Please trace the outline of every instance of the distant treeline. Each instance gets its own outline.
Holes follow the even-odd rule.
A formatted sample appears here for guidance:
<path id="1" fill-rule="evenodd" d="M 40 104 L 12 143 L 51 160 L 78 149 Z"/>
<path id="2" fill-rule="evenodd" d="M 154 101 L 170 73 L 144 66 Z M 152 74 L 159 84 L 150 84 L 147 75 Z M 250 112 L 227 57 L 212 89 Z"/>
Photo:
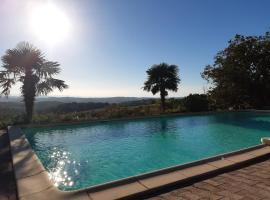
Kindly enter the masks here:
<path id="1" fill-rule="evenodd" d="M 55 101 L 46 101 L 42 102 L 37 102 L 34 108 L 34 113 L 40 113 L 38 114 L 44 113 L 42 114 L 49 113 L 61 113 L 78 112 L 90 110 L 103 108 L 108 106 L 111 104 L 107 103 L 97 102 L 98 103 L 93 102 L 83 103 L 71 102 L 73 103 L 63 103 Z M 9 113 L 20 114 L 24 113 L 24 104 L 20 102 L 1 102 L 0 105 L 0 115 L 3 114 Z"/>
<path id="2" fill-rule="evenodd" d="M 124 102 L 119 104 L 119 105 L 124 106 L 134 106 L 147 105 L 154 104 L 156 101 L 156 99 L 140 99 L 142 100 L 137 100 Z"/>
<path id="3" fill-rule="evenodd" d="M 111 104 L 102 102 L 96 103 L 95 102 L 81 103 L 76 102 L 70 103 L 64 103 L 56 101 L 52 102 L 37 102 L 35 106 L 35 113 L 33 117 L 33 122 L 38 124 L 43 123 L 68 122 L 77 121 L 88 121 L 100 119 L 110 119 L 130 117 L 137 117 L 157 115 L 161 115 L 160 104 L 160 99 L 143 99 L 139 100 Z M 183 98 L 171 98 L 166 100 L 166 112 L 162 114 L 193 112 L 208 111 L 210 108 L 207 96 L 203 94 L 191 94 Z M 4 104 L 0 103 L 0 128 L 4 128 L 8 125 L 15 124 L 24 124 L 24 112 L 22 103 L 9 102 Z"/>
<path id="4" fill-rule="evenodd" d="M 92 102 L 84 103 L 79 103 L 73 102 L 71 103 L 64 103 L 57 106 L 53 111 L 55 113 L 61 113 L 78 112 L 86 111 L 90 110 L 104 108 L 109 106 L 111 104 L 107 103 L 96 103 Z"/>

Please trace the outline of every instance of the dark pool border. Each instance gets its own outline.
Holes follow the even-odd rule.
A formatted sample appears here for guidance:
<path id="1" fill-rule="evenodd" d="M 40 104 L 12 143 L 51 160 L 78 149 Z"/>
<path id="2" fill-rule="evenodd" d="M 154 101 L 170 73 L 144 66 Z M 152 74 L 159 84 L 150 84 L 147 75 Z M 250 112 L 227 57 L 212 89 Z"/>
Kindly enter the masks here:
<path id="1" fill-rule="evenodd" d="M 28 142 L 22 131 L 19 127 L 9 127 L 8 132 L 10 143 L 12 159 L 17 186 L 19 199 L 29 200 L 32 199 L 85 199 L 97 200 L 114 199 L 122 199 L 138 197 L 138 196 L 148 194 L 157 190 L 177 184 L 183 184 L 189 181 L 193 181 L 202 176 L 209 176 L 213 174 L 220 173 L 227 169 L 249 163 L 264 157 L 270 158 L 270 147 L 264 144 L 259 145 L 252 147 L 229 153 L 223 154 L 193 162 L 162 169 L 139 175 L 130 177 L 83 189 L 71 191 L 61 191 L 53 185 L 46 171 Z"/>

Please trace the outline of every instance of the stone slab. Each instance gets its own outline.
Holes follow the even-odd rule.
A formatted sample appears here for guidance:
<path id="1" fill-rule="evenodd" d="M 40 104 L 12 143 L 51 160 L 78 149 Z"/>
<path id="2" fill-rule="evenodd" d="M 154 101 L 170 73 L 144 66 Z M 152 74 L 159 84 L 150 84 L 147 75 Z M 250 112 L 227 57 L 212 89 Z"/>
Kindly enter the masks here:
<path id="1" fill-rule="evenodd" d="M 51 181 L 49 179 L 47 171 L 39 173 L 39 174 L 24 178 L 18 179 L 17 180 L 18 193 L 19 197 L 36 193 L 48 189 L 49 187 L 53 187 L 53 185 Z"/>
<path id="2" fill-rule="evenodd" d="M 220 160 L 209 162 L 208 164 L 217 168 L 221 168 L 230 166 L 234 164 L 235 163 L 231 161 L 226 159 L 220 159 Z"/>
<path id="3" fill-rule="evenodd" d="M 259 149 L 251 151 L 249 154 L 256 156 L 261 156 L 265 155 L 270 154 L 270 147 L 266 146 L 268 147 L 266 147 Z"/>
<path id="4" fill-rule="evenodd" d="M 170 184 L 186 179 L 187 177 L 177 171 L 176 172 L 166 173 L 168 174 L 163 174 L 148 178 L 143 179 L 139 179 L 140 184 L 141 183 L 148 188 L 152 188 L 151 189 L 159 187 Z"/>
<path id="5" fill-rule="evenodd" d="M 15 172 L 15 176 L 18 180 L 19 179 L 35 175 L 40 173 L 46 170 L 44 168 L 40 161 L 36 159 L 34 160 L 27 160 L 26 162 L 22 162 L 18 164 L 14 165 Z"/>
<path id="6" fill-rule="evenodd" d="M 87 193 L 88 192 L 66 192 L 60 191 L 56 188 L 52 187 L 53 188 L 50 188 L 34 194 L 24 196 L 19 199 L 22 200 L 91 200 L 91 199 Z"/>
<path id="7" fill-rule="evenodd" d="M 191 177 L 200 175 L 216 170 L 217 168 L 213 166 L 206 164 L 202 164 L 200 165 L 184 169 L 180 171 L 178 171 L 182 174 L 187 177 Z"/>
<path id="8" fill-rule="evenodd" d="M 251 152 L 244 153 L 237 155 L 230 156 L 225 158 L 227 160 L 231 161 L 235 163 L 239 163 L 242 162 L 247 161 L 256 157 L 257 156 L 255 156 L 251 154 L 252 150 Z"/>
<path id="9" fill-rule="evenodd" d="M 147 190 L 147 188 L 143 186 L 139 183 L 138 182 L 134 182 L 132 183 L 114 187 L 113 188 L 105 189 L 104 190 L 91 193 L 90 191 L 89 195 L 92 200 L 112 200 L 121 198 L 125 197 L 138 193 L 142 192 Z"/>

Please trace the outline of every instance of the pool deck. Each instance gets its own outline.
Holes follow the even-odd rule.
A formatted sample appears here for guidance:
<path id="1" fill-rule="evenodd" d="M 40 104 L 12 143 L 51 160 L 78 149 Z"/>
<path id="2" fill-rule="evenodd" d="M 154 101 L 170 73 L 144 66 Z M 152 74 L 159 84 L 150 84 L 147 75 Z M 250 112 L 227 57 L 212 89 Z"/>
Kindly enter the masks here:
<path id="1" fill-rule="evenodd" d="M 11 160 L 10 150 L 9 145 L 9 141 L 7 133 L 5 130 L 0 130 L 0 200 L 15 200 L 17 199 L 16 194 L 16 185 L 13 172 L 13 168 Z"/>
<path id="2" fill-rule="evenodd" d="M 206 199 L 227 200 L 231 199 L 240 200 L 249 200 L 270 199 L 270 160 L 266 160 L 240 169 L 225 173 L 184 187 L 178 187 L 170 188 L 170 191 L 163 191 L 161 195 L 154 194 L 157 195 L 148 199 L 149 200 L 191 200 Z"/>
<path id="3" fill-rule="evenodd" d="M 264 198 L 269 199 L 270 195 L 266 197 L 265 189 L 270 193 L 270 161 L 261 162 L 270 159 L 270 146 L 262 145 L 227 154 L 220 155 L 199 161 L 172 167 L 108 183 L 84 189 L 74 191 L 66 192 L 58 190 L 53 184 L 49 178 L 48 174 L 41 163 L 23 134 L 20 128 L 10 127 L 8 132 L 10 141 L 12 160 L 14 168 L 15 179 L 17 186 L 18 194 L 18 198 L 22 200 L 47 199 L 57 200 L 64 199 L 106 200 L 107 199 L 142 199 L 168 191 L 168 189 L 177 189 L 173 191 L 153 198 L 156 199 L 173 199 L 169 196 L 181 195 L 185 192 L 191 197 L 175 197 L 174 199 L 211 199 L 240 199 L 243 197 L 242 190 L 246 190 L 257 196 L 261 199 L 261 193 L 265 194 Z M 250 165 L 252 173 L 249 170 L 245 175 L 246 166 Z M 236 187 L 230 185 L 235 183 L 239 184 Z M 250 174 L 249 178 L 241 176 Z M 237 187 L 242 187 L 242 189 L 235 191 Z M 208 193 L 208 198 L 202 193 Z M 236 193 L 232 198 L 229 195 Z M 207 192 L 207 188 L 213 192 Z M 183 188 L 186 184 L 191 186 L 188 186 Z M 182 188 L 178 190 L 177 186 Z M 234 173 L 238 173 L 237 177 Z M 255 189 L 258 189 L 256 194 Z M 237 169 L 241 170 L 233 171 Z"/>

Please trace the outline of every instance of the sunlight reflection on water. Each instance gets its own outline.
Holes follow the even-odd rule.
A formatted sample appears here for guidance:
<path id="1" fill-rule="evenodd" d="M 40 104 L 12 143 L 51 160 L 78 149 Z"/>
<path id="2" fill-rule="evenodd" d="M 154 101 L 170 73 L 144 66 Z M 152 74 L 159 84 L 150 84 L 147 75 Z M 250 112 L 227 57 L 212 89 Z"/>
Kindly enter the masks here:
<path id="1" fill-rule="evenodd" d="M 72 175 L 67 172 L 69 172 L 71 171 L 66 168 L 69 167 L 69 169 L 72 163 L 73 172 L 76 174 L 78 173 L 77 166 L 78 165 L 80 165 L 80 163 L 78 163 L 74 160 L 71 160 L 71 153 L 69 152 L 58 150 L 56 149 L 58 148 L 54 148 L 54 151 L 50 157 L 55 161 L 54 163 L 54 167 L 52 167 L 49 171 L 49 176 L 50 178 L 53 182 L 56 187 L 66 187 L 64 188 L 72 187 L 74 184 L 74 182 L 71 177 Z"/>

